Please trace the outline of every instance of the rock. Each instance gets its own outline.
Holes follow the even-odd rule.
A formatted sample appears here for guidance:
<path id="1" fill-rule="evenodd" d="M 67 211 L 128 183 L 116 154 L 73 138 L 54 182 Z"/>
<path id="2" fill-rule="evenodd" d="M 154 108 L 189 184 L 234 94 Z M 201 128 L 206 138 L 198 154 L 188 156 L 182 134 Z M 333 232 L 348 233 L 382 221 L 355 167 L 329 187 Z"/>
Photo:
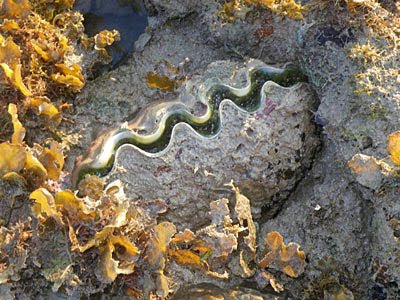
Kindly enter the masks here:
<path id="1" fill-rule="evenodd" d="M 198 2 L 193 0 L 172 1 L 168 0 L 145 0 L 145 4 L 147 8 L 151 14 L 161 14 L 170 18 L 175 18 L 179 17 L 182 18 L 193 12 Z"/>
<path id="2" fill-rule="evenodd" d="M 381 164 L 373 157 L 361 154 L 356 154 L 348 164 L 352 169 L 356 175 L 356 179 L 361 185 L 365 186 L 374 190 L 378 190 L 381 185 L 381 183 L 383 176 L 381 172 L 382 170 Z"/>
<path id="3" fill-rule="evenodd" d="M 243 288 L 239 287 L 228 289 L 222 289 L 212 284 L 200 284 L 196 285 L 186 286 L 178 291 L 176 295 L 171 299 L 176 300 L 222 300 L 226 299 L 249 300 L 257 300 L 280 299 L 276 296 L 271 294 L 270 295 L 263 293 L 247 288 Z"/>
<path id="4" fill-rule="evenodd" d="M 134 47 L 135 51 L 143 51 L 146 45 L 150 40 L 151 39 L 151 35 L 147 33 L 142 33 L 144 34 L 141 34 L 136 42 L 135 41 Z"/>

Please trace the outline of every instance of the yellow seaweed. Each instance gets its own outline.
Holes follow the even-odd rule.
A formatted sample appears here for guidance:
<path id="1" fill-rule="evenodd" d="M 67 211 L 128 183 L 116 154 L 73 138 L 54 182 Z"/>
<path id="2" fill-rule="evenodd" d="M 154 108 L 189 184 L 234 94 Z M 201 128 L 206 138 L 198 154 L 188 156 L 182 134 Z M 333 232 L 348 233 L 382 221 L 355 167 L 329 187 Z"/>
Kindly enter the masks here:
<path id="1" fill-rule="evenodd" d="M 10 172 L 19 172 L 24 168 L 27 157 L 26 152 L 23 146 L 18 144 L 12 144 L 8 142 L 0 143 L 0 176 Z"/>

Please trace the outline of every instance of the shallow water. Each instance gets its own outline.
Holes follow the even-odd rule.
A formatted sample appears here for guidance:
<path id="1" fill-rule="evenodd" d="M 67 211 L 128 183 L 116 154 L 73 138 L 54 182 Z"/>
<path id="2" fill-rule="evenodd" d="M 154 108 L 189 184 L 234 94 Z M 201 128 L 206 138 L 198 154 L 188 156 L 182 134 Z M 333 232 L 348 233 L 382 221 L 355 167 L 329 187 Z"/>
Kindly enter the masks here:
<path id="1" fill-rule="evenodd" d="M 143 32 L 148 24 L 147 13 L 144 7 L 142 0 L 76 0 L 73 9 L 81 12 L 84 16 L 85 33 L 89 36 L 93 36 L 102 30 L 106 29 L 110 30 L 115 29 L 119 31 L 121 36 L 121 41 L 115 43 L 108 48 L 108 52 L 113 58 L 112 62 L 107 66 L 105 71 L 114 68 L 123 62 L 124 58 L 133 50 L 134 43 Z"/>

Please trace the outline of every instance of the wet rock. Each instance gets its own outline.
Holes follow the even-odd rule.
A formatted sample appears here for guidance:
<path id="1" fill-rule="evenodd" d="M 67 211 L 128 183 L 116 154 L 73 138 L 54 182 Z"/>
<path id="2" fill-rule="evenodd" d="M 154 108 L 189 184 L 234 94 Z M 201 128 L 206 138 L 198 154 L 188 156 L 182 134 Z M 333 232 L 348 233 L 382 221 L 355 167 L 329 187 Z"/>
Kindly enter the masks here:
<path id="1" fill-rule="evenodd" d="M 356 176 L 356 180 L 362 185 L 377 191 L 380 188 L 383 177 L 382 170 L 384 168 L 384 164 L 379 162 L 373 157 L 365 155 L 360 154 L 356 154 L 348 164 L 350 168 L 352 168 Z"/>
<path id="2" fill-rule="evenodd" d="M 168 0 L 145 0 L 146 7 L 147 7 L 151 14 L 157 14 L 155 15 L 162 14 L 163 16 L 174 17 L 184 17 L 193 12 L 198 2 L 193 0 L 172 1 Z"/>

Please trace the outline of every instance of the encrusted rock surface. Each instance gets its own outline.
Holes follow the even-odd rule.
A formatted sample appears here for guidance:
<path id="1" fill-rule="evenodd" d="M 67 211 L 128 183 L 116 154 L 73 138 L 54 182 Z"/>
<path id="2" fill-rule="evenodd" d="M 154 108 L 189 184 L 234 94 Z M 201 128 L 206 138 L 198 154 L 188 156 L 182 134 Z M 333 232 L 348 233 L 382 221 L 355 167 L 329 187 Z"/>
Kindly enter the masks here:
<path id="1" fill-rule="evenodd" d="M 222 289 L 217 286 L 210 284 L 201 284 L 197 285 L 186 286 L 177 292 L 173 299 L 176 300 L 220 300 L 224 299 L 253 300 L 261 300 L 276 299 L 273 294 L 267 295 L 251 289 L 242 288 Z"/>

